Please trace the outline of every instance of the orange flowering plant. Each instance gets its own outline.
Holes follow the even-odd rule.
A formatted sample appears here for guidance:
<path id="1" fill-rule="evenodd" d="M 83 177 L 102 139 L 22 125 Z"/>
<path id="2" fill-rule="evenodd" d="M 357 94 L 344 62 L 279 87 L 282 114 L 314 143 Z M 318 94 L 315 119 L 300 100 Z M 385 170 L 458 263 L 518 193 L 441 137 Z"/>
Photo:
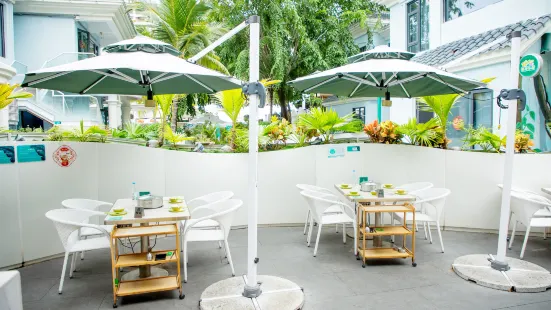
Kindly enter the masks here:
<path id="1" fill-rule="evenodd" d="M 403 136 L 398 130 L 398 125 L 395 123 L 389 120 L 379 123 L 378 120 L 374 120 L 374 121 L 364 126 L 364 132 L 369 136 L 371 141 L 377 143 L 395 144 L 400 143 Z"/>

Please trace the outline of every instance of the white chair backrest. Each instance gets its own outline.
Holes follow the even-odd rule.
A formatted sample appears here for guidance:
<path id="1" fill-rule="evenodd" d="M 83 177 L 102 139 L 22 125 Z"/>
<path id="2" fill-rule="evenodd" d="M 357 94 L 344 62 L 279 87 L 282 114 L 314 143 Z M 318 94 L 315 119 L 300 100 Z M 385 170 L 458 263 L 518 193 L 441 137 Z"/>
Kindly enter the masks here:
<path id="1" fill-rule="evenodd" d="M 105 237 L 109 236 L 109 233 L 101 227 L 97 225 L 87 223 L 90 217 L 95 215 L 95 213 L 86 210 L 74 209 L 55 209 L 47 212 L 44 216 L 53 221 L 61 241 L 65 249 L 68 250 L 79 240 L 78 230 L 82 227 L 88 227 L 95 228 L 104 233 Z"/>
<path id="2" fill-rule="evenodd" d="M 111 207 L 112 205 L 113 204 L 107 202 L 89 199 L 67 199 L 62 201 L 63 208 L 64 207 L 70 209 L 82 209 L 92 211 L 98 211 L 101 206 L 107 206 Z"/>
<path id="3" fill-rule="evenodd" d="M 191 220 L 186 221 L 184 229 L 184 233 L 198 223 L 210 219 L 217 222 L 224 232 L 226 238 L 228 236 L 235 213 L 243 204 L 243 201 L 239 199 L 229 199 L 212 203 L 191 211 Z"/>
<path id="4" fill-rule="evenodd" d="M 324 212 L 331 206 L 338 205 L 342 207 L 348 215 L 354 218 L 354 210 L 348 205 L 339 201 L 338 197 L 332 194 L 305 190 L 300 192 L 306 199 L 309 205 L 312 215 L 317 222 L 321 222 L 321 218 Z"/>
<path id="5" fill-rule="evenodd" d="M 429 188 L 424 190 L 415 192 L 415 196 L 417 196 L 418 200 L 414 202 L 417 210 L 419 210 L 419 206 L 421 206 L 421 211 L 433 216 L 435 220 L 439 220 L 442 214 L 445 204 L 447 198 L 451 193 L 450 189 L 442 188 Z"/>
<path id="6" fill-rule="evenodd" d="M 528 226 L 533 215 L 538 211 L 543 208 L 551 206 L 551 204 L 548 199 L 539 195 L 526 192 L 517 191 L 513 190 L 511 193 L 511 211 L 515 214 L 516 220 L 522 223 L 523 225 Z"/>
<path id="7" fill-rule="evenodd" d="M 420 191 L 434 187 L 433 183 L 429 182 L 416 182 L 412 183 L 409 183 L 398 186 L 395 188 L 404 189 L 408 192 L 408 193 L 413 194 L 417 192 L 418 191 Z"/>
<path id="8" fill-rule="evenodd" d="M 215 192 L 195 198 L 187 202 L 186 203 L 187 207 L 191 210 L 195 208 L 213 203 L 220 201 L 228 200 L 234 196 L 234 193 L 231 191 L 218 191 L 220 192 Z"/>
<path id="9" fill-rule="evenodd" d="M 321 187 L 313 185 L 305 184 L 298 184 L 296 185 L 299 190 L 302 191 L 306 190 L 307 191 L 315 191 L 332 194 L 334 193 L 331 190 Z"/>

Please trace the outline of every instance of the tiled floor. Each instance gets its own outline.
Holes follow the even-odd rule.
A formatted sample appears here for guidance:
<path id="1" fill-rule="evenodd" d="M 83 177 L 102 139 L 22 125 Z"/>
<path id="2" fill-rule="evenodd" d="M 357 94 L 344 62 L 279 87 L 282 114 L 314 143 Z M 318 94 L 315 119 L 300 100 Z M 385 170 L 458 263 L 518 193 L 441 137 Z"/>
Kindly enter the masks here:
<path id="1" fill-rule="evenodd" d="M 280 276 L 292 280 L 304 288 L 306 300 L 304 309 L 386 309 L 443 309 L 447 310 L 460 309 L 474 310 L 481 309 L 523 309 L 528 310 L 551 309 L 551 290 L 544 293 L 523 294 L 498 291 L 481 287 L 463 280 L 454 274 L 450 267 L 456 257 L 467 254 L 496 253 L 497 236 L 492 234 L 443 232 L 446 253 L 441 253 L 437 238 L 432 245 L 419 233 L 417 240 L 417 268 L 412 268 L 410 260 L 389 260 L 373 261 L 364 269 L 353 255 L 351 238 L 344 246 L 341 233 L 336 234 L 333 227 L 328 227 L 322 233 L 317 257 L 312 256 L 313 248 L 306 247 L 305 238 L 300 227 L 282 228 L 259 228 L 259 273 Z M 22 275 L 24 309 L 112 309 L 112 293 L 110 263 L 107 251 L 86 252 L 85 260 L 79 261 L 78 270 L 72 279 L 66 278 L 62 295 L 57 294 L 62 259 L 56 259 L 19 269 Z M 201 292 L 212 283 L 231 276 L 230 268 L 217 244 L 202 244 L 190 244 L 188 283 L 184 284 L 185 300 L 179 300 L 176 292 L 155 293 L 141 296 L 125 297 L 119 300 L 119 307 L 123 309 L 197 309 Z M 532 236 L 527 247 L 525 259 L 551 270 L 551 241 Z M 230 232 L 230 245 L 237 276 L 246 273 L 246 251 L 247 231 L 243 229 Z M 521 243 L 521 238 L 507 255 L 519 257 Z M 157 248 L 167 247 L 173 240 L 159 239 Z"/>

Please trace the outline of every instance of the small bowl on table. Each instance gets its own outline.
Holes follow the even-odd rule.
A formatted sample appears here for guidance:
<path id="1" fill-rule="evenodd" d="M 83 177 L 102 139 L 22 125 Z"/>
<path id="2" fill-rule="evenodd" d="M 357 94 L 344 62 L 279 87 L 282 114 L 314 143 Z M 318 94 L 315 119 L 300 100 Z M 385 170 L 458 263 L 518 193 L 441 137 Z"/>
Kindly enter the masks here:
<path id="1" fill-rule="evenodd" d="M 350 191 L 349 194 L 351 196 L 358 196 L 359 194 L 359 192 L 355 191 Z"/>
<path id="2" fill-rule="evenodd" d="M 182 211 L 183 207 L 181 206 L 171 206 L 169 209 L 169 211 L 174 212 L 178 212 Z"/>
<path id="3" fill-rule="evenodd" d="M 351 185 L 347 184 L 341 184 L 340 187 L 342 189 L 350 189 L 351 187 Z"/>
<path id="4" fill-rule="evenodd" d="M 396 189 L 396 194 L 400 195 L 404 195 L 408 193 L 407 192 L 405 189 Z"/>
<path id="5" fill-rule="evenodd" d="M 113 207 L 112 212 L 117 213 L 122 213 L 126 210 L 123 208 L 114 208 Z"/>
<path id="6" fill-rule="evenodd" d="M 391 183 L 387 184 L 383 184 L 383 187 L 386 189 L 392 189 L 393 188 L 393 184 L 389 184 Z"/>

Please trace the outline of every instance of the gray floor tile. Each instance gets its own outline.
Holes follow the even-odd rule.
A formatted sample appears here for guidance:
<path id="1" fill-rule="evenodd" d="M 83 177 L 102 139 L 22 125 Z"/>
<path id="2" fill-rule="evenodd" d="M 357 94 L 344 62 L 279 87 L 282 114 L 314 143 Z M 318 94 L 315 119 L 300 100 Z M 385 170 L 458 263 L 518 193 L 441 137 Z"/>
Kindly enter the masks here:
<path id="1" fill-rule="evenodd" d="M 416 239 L 416 260 L 419 266 L 412 268 L 410 260 L 378 260 L 368 261 L 367 267 L 363 269 L 353 254 L 353 239 L 347 239 L 347 244 L 343 244 L 341 228 L 337 234 L 333 225 L 322 228 L 317 257 L 313 257 L 314 245 L 307 247 L 301 227 L 276 227 L 259 229 L 258 240 L 259 274 L 275 275 L 289 279 L 304 288 L 306 300 L 304 309 L 328 310 L 335 309 L 423 309 L 466 309 L 470 310 L 507 309 L 551 309 L 551 291 L 531 294 L 509 293 L 481 287 L 463 280 L 451 270 L 451 265 L 457 257 L 468 254 L 485 253 L 495 253 L 497 245 L 497 235 L 444 231 L 443 236 L 446 252 L 441 254 L 437 233 L 433 233 L 434 243 L 430 244 L 424 237 L 421 229 Z M 71 280 L 67 274 L 62 295 L 57 294 L 62 262 L 59 258 L 20 268 L 25 309 L 112 309 L 112 292 L 109 254 L 108 250 L 86 252 L 84 261 L 78 260 L 78 271 Z M 197 309 L 201 294 L 209 286 L 218 281 L 231 277 L 231 270 L 223 251 L 216 242 L 208 243 L 189 243 L 188 283 L 183 284 L 185 299 L 179 301 L 177 291 L 155 293 L 119 298 L 119 304 L 125 309 Z M 236 276 L 240 276 L 247 272 L 247 229 L 240 229 L 231 231 L 229 240 Z M 551 241 L 535 236 L 530 238 L 524 259 L 551 270 Z M 174 238 L 158 238 L 155 249 L 173 249 Z M 523 239 L 518 237 L 517 241 L 507 256 L 518 257 Z M 172 274 L 176 272 L 175 264 L 161 265 Z"/>

